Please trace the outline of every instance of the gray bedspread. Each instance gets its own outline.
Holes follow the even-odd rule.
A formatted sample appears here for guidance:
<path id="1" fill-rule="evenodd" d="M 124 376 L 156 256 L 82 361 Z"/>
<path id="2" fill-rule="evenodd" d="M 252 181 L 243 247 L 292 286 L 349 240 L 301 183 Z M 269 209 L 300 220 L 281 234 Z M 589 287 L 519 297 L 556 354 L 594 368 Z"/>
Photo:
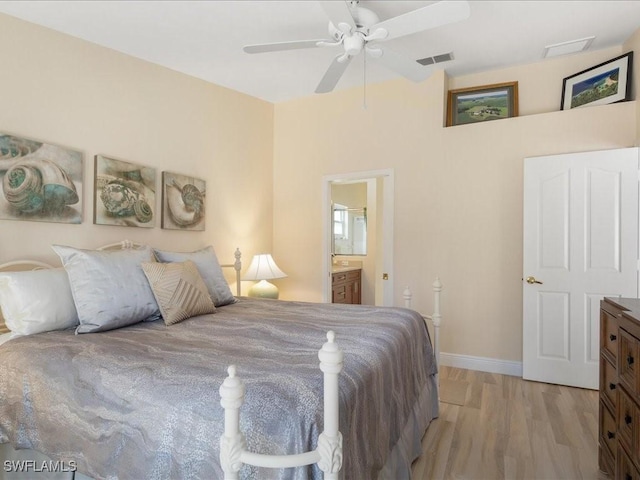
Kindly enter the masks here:
<path id="1" fill-rule="evenodd" d="M 35 449 L 57 460 L 75 460 L 79 471 L 97 479 L 222 479 L 218 456 L 224 416 L 218 391 L 229 364 L 237 364 L 239 377 L 246 383 L 246 396 L 241 412 L 241 427 L 250 450 L 267 454 L 291 454 L 313 449 L 322 427 L 322 375 L 318 367 L 317 351 L 326 340 L 326 332 L 332 328 L 344 353 L 344 369 L 340 376 L 340 428 L 344 438 L 344 479 L 375 479 L 410 420 L 417 401 L 436 370 L 433 352 L 424 322 L 418 314 L 408 309 L 247 299 L 242 296 L 237 303 L 219 308 L 215 314 L 192 318 L 168 327 L 160 321 L 140 324 L 108 332 L 74 335 L 72 331 L 50 332 L 11 340 L 0 347 L 0 443 L 10 442 L 14 447 Z M 297 469 L 267 470 L 244 466 L 240 478 L 270 478 L 302 480 L 323 478 L 316 465 Z"/>

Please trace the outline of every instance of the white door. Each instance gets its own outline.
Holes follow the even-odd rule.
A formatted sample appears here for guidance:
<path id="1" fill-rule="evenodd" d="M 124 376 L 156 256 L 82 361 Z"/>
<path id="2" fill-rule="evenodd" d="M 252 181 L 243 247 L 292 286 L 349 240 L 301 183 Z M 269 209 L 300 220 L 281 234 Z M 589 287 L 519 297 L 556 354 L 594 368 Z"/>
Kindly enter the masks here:
<path id="1" fill-rule="evenodd" d="M 637 297 L 638 293 L 638 175 L 639 148 L 622 149 L 530 158 L 524 160 L 524 208 L 523 297 L 523 379 L 596 389 L 599 381 L 599 302 L 605 296 Z"/>

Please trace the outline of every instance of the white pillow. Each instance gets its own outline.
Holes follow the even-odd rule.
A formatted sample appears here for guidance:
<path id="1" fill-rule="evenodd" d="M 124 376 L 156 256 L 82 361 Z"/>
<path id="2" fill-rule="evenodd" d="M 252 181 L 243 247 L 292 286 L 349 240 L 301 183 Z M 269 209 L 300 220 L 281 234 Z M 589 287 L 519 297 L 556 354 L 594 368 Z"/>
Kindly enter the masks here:
<path id="1" fill-rule="evenodd" d="M 66 271 L 62 268 L 15 272 L 0 272 L 0 304 L 6 325 L 13 334 L 22 335 L 27 335 L 54 330 L 59 330 L 68 328 L 78 325 L 79 321 Z"/>
<path id="2" fill-rule="evenodd" d="M 159 309 L 148 281 L 141 267 L 141 263 L 155 261 L 151 248 L 147 246 L 137 249 L 130 249 L 111 251 L 85 250 L 65 246 L 53 245 L 54 251 L 59 255 L 68 275 L 71 289 L 80 324 L 75 332 L 82 333 L 104 331 L 122 327 L 143 321 L 157 320 L 161 318 Z"/>

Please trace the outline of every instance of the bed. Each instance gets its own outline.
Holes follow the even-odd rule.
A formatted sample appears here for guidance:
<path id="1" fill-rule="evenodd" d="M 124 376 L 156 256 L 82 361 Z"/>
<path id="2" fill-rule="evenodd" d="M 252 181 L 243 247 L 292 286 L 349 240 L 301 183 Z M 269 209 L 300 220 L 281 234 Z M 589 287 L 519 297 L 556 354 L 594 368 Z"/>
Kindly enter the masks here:
<path id="1" fill-rule="evenodd" d="M 0 477 L 16 478 L 14 455 L 35 454 L 31 469 L 44 469 L 37 478 L 60 472 L 68 478 L 178 478 L 343 479 L 410 478 L 411 463 L 421 452 L 420 441 L 430 421 L 438 415 L 437 369 L 435 355 L 423 317 L 409 308 L 399 308 L 308 303 L 241 297 L 239 288 L 240 252 L 236 252 L 235 267 L 237 283 L 234 299 L 209 313 L 194 315 L 167 325 L 168 312 L 123 326 L 108 329 L 100 322 L 18 336 L 0 345 L 0 462 L 3 466 Z M 199 252 L 165 252 L 159 263 L 182 266 L 186 257 L 200 261 Z M 124 242 L 98 251 L 107 255 L 120 249 L 137 251 L 140 246 Z M 322 433 L 342 437 L 342 446 L 330 441 L 323 446 Z M 63 254 L 62 262 L 73 285 L 73 266 Z M 325 350 L 325 360 L 340 368 L 317 368 Z M 276 465 L 299 465 L 302 458 L 311 465 L 286 468 L 267 468 Z M 436 287 L 436 309 L 433 320 L 440 324 L 438 292 Z M 327 401 L 336 403 L 326 418 Z M 73 303 L 80 302 L 73 290 Z"/>

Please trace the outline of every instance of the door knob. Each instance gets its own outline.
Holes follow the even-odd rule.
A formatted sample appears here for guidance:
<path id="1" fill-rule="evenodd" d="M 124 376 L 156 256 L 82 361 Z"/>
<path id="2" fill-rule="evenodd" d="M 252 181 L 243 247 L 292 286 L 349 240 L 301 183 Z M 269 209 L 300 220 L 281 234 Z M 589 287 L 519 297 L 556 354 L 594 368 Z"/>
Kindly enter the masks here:
<path id="1" fill-rule="evenodd" d="M 532 276 L 528 276 L 526 279 L 526 282 L 530 284 L 542 284 L 543 282 L 536 280 L 536 278 Z"/>

